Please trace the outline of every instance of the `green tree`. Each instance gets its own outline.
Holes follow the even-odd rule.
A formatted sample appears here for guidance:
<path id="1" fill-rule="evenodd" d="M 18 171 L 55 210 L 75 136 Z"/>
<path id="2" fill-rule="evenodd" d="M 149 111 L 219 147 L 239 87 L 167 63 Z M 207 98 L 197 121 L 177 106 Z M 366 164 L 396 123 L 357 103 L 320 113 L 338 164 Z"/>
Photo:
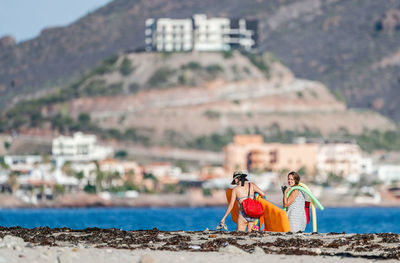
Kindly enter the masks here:
<path id="1" fill-rule="evenodd" d="M 120 150 L 116 152 L 114 156 L 116 157 L 114 158 L 124 159 L 126 158 L 128 154 L 127 153 L 125 150 Z"/>
<path id="2" fill-rule="evenodd" d="M 78 117 L 78 121 L 83 124 L 86 124 L 90 123 L 91 119 L 90 115 L 86 113 L 81 113 Z"/>
<path id="3" fill-rule="evenodd" d="M 84 174 L 83 171 L 78 171 L 80 172 L 75 173 L 75 176 L 79 181 L 83 179 L 84 178 Z"/>
<path id="4" fill-rule="evenodd" d="M 65 193 L 65 187 L 63 185 L 55 184 L 54 187 L 54 192 L 56 195 L 60 195 Z"/>
<path id="5" fill-rule="evenodd" d="M 8 183 L 10 187 L 12 192 L 15 193 L 19 186 L 18 184 L 18 180 L 17 178 L 19 174 L 18 172 L 13 171 L 9 174 Z"/>
<path id="6" fill-rule="evenodd" d="M 88 193 L 92 193 L 93 194 L 97 192 L 97 190 L 96 186 L 89 184 L 87 184 L 84 188 L 83 190 Z"/>

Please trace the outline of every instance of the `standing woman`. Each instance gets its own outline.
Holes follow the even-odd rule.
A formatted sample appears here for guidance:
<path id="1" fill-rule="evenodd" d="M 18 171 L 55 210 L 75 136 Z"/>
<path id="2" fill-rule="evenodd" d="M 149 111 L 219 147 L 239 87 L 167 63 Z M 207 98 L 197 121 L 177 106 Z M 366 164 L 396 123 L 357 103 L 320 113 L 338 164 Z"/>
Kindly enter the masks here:
<path id="1" fill-rule="evenodd" d="M 283 199 L 283 203 L 285 208 L 287 208 L 287 212 L 289 220 L 290 227 L 292 232 L 305 231 L 307 221 L 305 211 L 305 197 L 304 193 L 296 189 L 292 191 L 289 197 L 287 197 L 287 192 L 294 186 L 298 186 L 300 181 L 300 177 L 297 173 L 292 171 L 288 175 L 288 183 L 289 187 L 285 189 Z"/>
<path id="2" fill-rule="evenodd" d="M 243 208 L 243 201 L 247 198 L 254 198 L 255 191 L 256 192 L 263 196 L 265 196 L 264 192 L 256 185 L 254 183 L 248 182 L 247 175 L 241 172 L 235 172 L 233 175 L 233 179 L 231 183 L 232 185 L 236 185 L 232 190 L 231 199 L 225 214 L 221 220 L 219 225 L 224 225 L 226 217 L 228 216 L 232 209 L 235 204 L 235 201 L 237 201 L 239 206 L 239 213 L 237 225 L 237 231 L 246 231 L 247 227 L 247 232 L 251 232 L 254 225 L 254 221 L 258 218 L 254 218 L 247 216 Z"/>

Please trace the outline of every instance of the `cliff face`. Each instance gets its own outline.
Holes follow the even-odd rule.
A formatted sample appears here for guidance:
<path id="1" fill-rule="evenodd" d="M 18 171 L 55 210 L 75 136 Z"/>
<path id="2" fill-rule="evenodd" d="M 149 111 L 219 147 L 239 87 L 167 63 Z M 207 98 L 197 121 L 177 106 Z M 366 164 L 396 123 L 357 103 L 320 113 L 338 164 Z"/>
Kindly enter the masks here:
<path id="1" fill-rule="evenodd" d="M 162 17 L 166 16 L 176 18 L 190 17 L 194 13 L 205 13 L 212 16 L 245 17 L 259 19 L 259 51 L 269 51 L 277 55 L 291 68 L 296 76 L 322 82 L 332 91 L 344 98 L 350 107 L 365 107 L 374 109 L 396 120 L 400 120 L 400 109 L 397 105 L 400 97 L 399 84 L 399 60 L 394 55 L 400 51 L 399 16 L 400 5 L 395 1 L 355 0 L 306 0 L 298 1 L 290 0 L 272 1 L 268 0 L 232 1 L 223 0 L 216 2 L 209 0 L 198 1 L 160 0 L 140 1 L 116 0 L 106 6 L 97 10 L 67 27 L 44 29 L 39 37 L 16 45 L 10 45 L 9 41 L 0 48 L 0 107 L 14 101 L 28 98 L 35 94 L 43 94 L 52 88 L 66 86 L 87 69 L 92 67 L 107 57 L 123 51 L 136 49 L 142 47 L 144 42 L 144 20 L 149 17 Z M 392 63 L 382 63 L 393 57 Z"/>

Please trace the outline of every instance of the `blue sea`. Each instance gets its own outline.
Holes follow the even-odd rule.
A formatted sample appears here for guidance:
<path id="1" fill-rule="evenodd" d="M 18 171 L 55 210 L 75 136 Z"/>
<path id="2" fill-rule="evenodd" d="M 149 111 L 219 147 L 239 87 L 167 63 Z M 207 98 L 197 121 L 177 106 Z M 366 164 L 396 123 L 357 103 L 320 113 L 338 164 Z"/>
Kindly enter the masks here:
<path id="1" fill-rule="evenodd" d="M 47 226 L 51 228 L 55 228 L 66 227 L 74 229 L 83 229 L 88 227 L 109 228 L 114 228 L 126 230 L 146 230 L 155 228 L 165 231 L 175 231 L 179 230 L 192 231 L 201 231 L 207 228 L 211 230 L 215 228 L 224 214 L 226 207 L 198 207 L 194 208 L 98 208 L 28 209 L 0 209 L 0 226 L 20 226 L 26 228 L 43 227 Z M 400 233 L 400 225 L 398 219 L 400 215 L 400 208 L 386 208 L 369 207 L 365 208 L 326 208 L 323 211 L 317 210 L 318 233 L 336 232 L 357 233 L 378 233 L 385 232 Z M 228 215 L 226 222 L 230 231 L 235 230 L 236 226 Z M 312 222 L 306 227 L 306 232 L 312 232 Z"/>

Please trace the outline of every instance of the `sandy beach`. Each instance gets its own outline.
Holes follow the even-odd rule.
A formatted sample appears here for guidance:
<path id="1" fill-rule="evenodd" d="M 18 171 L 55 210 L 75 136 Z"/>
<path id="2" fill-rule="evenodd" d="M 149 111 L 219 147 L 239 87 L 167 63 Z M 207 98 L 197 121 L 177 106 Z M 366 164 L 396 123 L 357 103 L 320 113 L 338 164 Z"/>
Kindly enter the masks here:
<path id="1" fill-rule="evenodd" d="M 330 233 L 324 234 L 256 232 L 249 234 L 236 232 L 204 231 L 177 231 L 173 232 L 154 230 L 132 231 L 124 231 L 116 229 L 105 229 L 91 228 L 83 230 L 72 230 L 67 228 L 57 229 L 44 228 L 26 229 L 18 227 L 8 228 L 0 227 L 0 262 L 49 262 L 53 263 L 78 262 L 98 263 L 103 262 L 183 262 L 189 260 L 193 262 L 264 262 L 287 262 L 291 261 L 308 262 L 335 262 L 340 259 L 346 262 L 367 262 L 384 259 L 388 262 L 397 262 L 400 258 L 400 235 L 388 233 L 372 234 L 356 234 Z"/>

